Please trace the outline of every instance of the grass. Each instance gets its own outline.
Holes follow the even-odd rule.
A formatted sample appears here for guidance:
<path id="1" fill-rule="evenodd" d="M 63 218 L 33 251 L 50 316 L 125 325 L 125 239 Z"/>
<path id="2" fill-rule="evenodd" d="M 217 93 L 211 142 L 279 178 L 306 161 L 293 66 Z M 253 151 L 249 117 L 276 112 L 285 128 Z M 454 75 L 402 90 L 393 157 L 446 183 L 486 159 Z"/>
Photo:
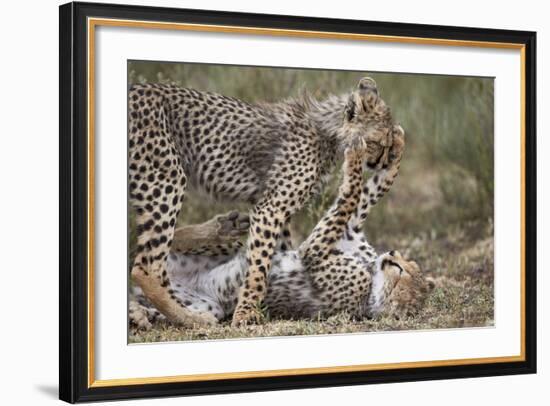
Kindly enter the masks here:
<path id="1" fill-rule="evenodd" d="M 398 249 L 419 263 L 423 269 L 437 279 L 437 286 L 421 313 L 414 318 L 397 320 L 390 317 L 377 320 L 356 322 L 343 315 L 324 321 L 284 321 L 268 320 L 264 325 L 235 329 L 223 325 L 205 330 L 184 330 L 166 325 L 158 325 L 151 331 L 131 335 L 131 342 L 170 341 L 193 339 L 289 335 L 330 334 L 363 331 L 445 328 L 492 325 L 493 321 L 493 144 L 493 79 L 428 75 L 283 69 L 133 61 L 128 66 L 129 82 L 168 82 L 203 90 L 214 91 L 251 102 L 280 100 L 298 94 L 305 88 L 318 98 L 347 91 L 363 76 L 371 76 L 377 81 L 382 96 L 391 107 L 395 118 L 405 128 L 407 143 L 399 177 L 390 193 L 374 208 L 366 226 L 369 241 L 381 252 L 387 249 Z M 322 193 L 292 219 L 292 234 L 296 241 L 302 241 L 332 202 L 339 180 L 336 175 Z M 248 210 L 248 206 L 229 202 L 211 202 L 205 205 L 203 196 L 189 190 L 178 220 L 179 224 L 199 223 L 230 209 Z M 129 207 L 130 225 L 130 265 L 136 240 L 132 211 Z"/>
<path id="2" fill-rule="evenodd" d="M 312 335 L 399 330 L 411 330 L 492 326 L 494 322 L 493 277 L 493 261 L 492 228 L 476 223 L 470 223 L 462 227 L 455 227 L 442 236 L 426 235 L 395 236 L 386 240 L 387 244 L 418 260 L 425 272 L 435 278 L 436 286 L 428 298 L 420 313 L 413 317 L 397 319 L 390 315 L 375 319 L 356 321 L 344 313 L 324 320 L 267 320 L 261 325 L 232 328 L 226 323 L 210 328 L 187 329 L 175 327 L 167 323 L 158 323 L 150 331 L 132 331 L 129 338 L 130 343 L 259 337 Z"/>

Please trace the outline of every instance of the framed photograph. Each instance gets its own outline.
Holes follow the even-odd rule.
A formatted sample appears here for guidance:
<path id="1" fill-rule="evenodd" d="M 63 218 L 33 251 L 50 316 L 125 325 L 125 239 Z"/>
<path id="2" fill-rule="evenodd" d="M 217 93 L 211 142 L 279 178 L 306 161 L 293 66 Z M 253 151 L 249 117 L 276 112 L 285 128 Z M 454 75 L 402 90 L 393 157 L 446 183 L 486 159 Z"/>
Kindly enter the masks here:
<path id="1" fill-rule="evenodd" d="M 535 82 L 536 34 L 532 32 L 84 3 L 68 3 L 60 7 L 60 399 L 69 402 L 284 389 L 532 373 L 536 371 L 536 247 Z"/>

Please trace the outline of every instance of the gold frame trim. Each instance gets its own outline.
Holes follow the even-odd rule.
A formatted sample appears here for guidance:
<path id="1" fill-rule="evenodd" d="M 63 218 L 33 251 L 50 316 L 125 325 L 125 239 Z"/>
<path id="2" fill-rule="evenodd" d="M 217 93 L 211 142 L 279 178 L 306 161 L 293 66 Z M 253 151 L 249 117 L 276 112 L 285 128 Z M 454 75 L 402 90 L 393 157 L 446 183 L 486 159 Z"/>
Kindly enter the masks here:
<path id="1" fill-rule="evenodd" d="M 524 44 L 410 37 L 283 29 L 200 24 L 170 23 L 133 20 L 98 18 L 88 18 L 87 26 L 88 60 L 88 219 L 88 271 L 87 275 L 88 289 L 88 387 L 92 388 L 134 385 L 251 378 L 288 376 L 386 370 L 401 368 L 414 368 L 519 362 L 526 361 L 525 337 L 526 332 L 525 317 L 525 139 L 526 133 L 525 110 L 525 66 L 526 50 Z M 519 356 L 511 356 L 408 362 L 325 367 L 218 373 L 100 380 L 95 380 L 95 347 L 94 328 L 95 324 L 94 307 L 95 292 L 94 263 L 94 233 L 95 149 L 95 30 L 97 26 L 125 27 L 202 32 L 212 32 L 253 35 L 350 40 L 393 43 L 404 43 L 426 45 L 511 49 L 520 51 L 521 111 L 520 125 L 521 149 L 521 237 L 520 302 L 520 333 L 521 347 Z"/>

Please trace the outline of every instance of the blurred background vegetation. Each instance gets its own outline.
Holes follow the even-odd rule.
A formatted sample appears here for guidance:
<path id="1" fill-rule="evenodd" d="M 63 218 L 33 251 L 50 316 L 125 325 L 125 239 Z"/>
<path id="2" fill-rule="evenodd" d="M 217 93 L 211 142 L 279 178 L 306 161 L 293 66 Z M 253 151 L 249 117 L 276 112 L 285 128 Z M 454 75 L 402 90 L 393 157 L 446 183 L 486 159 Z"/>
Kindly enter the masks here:
<path id="1" fill-rule="evenodd" d="M 349 91 L 362 76 L 371 76 L 377 81 L 383 99 L 391 106 L 395 119 L 405 128 L 407 145 L 399 177 L 391 191 L 373 211 L 366 227 L 372 243 L 383 243 L 388 234 L 407 235 L 423 233 L 433 237 L 447 233 L 453 225 L 468 224 L 473 227 L 473 233 L 484 232 L 492 222 L 493 210 L 493 79 L 455 76 L 291 69 L 138 61 L 131 61 L 128 67 L 129 83 L 163 82 L 236 97 L 253 103 L 259 101 L 276 102 L 288 97 L 298 95 L 305 89 L 321 100 L 331 93 L 338 94 Z M 295 239 L 300 242 L 310 231 L 322 213 L 332 202 L 338 180 L 337 175 L 330 186 L 292 221 Z M 246 210 L 246 206 L 228 202 L 215 202 L 205 205 L 201 197 L 190 191 L 180 217 L 180 223 L 194 223 L 204 221 L 216 214 L 235 208 Z"/>

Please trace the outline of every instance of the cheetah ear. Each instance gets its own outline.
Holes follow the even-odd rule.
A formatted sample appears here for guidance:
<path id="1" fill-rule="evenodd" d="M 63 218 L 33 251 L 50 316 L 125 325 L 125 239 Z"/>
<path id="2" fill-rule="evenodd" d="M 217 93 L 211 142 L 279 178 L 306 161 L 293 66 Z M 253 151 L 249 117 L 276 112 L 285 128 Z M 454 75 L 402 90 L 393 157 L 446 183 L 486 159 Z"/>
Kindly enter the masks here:
<path id="1" fill-rule="evenodd" d="M 392 127 L 392 131 L 394 136 L 402 138 L 403 137 L 405 137 L 405 132 L 401 125 L 399 124 L 394 124 Z"/>
<path id="2" fill-rule="evenodd" d="M 435 287 L 435 280 L 431 277 L 427 277 L 426 279 L 426 283 L 427 281 L 429 291 L 432 291 Z"/>
<path id="3" fill-rule="evenodd" d="M 376 82 L 372 78 L 368 77 L 363 77 L 359 82 L 357 86 L 357 92 L 361 100 L 365 110 L 369 111 L 375 108 L 378 102 L 379 98 L 379 93 Z"/>

